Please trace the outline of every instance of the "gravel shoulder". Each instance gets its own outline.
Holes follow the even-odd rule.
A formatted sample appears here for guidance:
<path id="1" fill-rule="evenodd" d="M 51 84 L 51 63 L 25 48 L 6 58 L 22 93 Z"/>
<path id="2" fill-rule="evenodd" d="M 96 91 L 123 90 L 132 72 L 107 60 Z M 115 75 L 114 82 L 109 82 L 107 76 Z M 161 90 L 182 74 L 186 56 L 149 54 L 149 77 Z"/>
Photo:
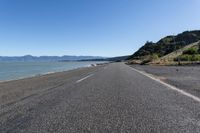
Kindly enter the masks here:
<path id="1" fill-rule="evenodd" d="M 132 67 L 137 69 L 138 70 L 143 71 L 147 73 L 151 74 L 160 79 L 170 84 L 186 91 L 196 96 L 200 97 L 200 66 L 196 65 L 198 66 L 160 66 L 138 65 L 131 65 Z"/>

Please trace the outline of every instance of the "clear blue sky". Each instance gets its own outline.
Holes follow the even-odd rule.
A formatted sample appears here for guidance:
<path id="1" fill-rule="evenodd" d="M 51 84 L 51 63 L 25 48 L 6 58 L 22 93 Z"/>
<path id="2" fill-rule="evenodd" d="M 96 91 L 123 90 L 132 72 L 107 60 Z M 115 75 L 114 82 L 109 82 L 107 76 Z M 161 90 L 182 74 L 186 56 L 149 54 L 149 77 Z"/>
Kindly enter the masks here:
<path id="1" fill-rule="evenodd" d="M 200 29 L 200 0 L 0 0 L 0 55 L 17 56 L 29 54 L 34 55 L 87 55 L 110 56 L 127 55 L 133 53 L 148 40 L 151 41 L 158 41 L 160 38 L 170 34 L 176 34 L 186 30 L 191 30 Z"/>

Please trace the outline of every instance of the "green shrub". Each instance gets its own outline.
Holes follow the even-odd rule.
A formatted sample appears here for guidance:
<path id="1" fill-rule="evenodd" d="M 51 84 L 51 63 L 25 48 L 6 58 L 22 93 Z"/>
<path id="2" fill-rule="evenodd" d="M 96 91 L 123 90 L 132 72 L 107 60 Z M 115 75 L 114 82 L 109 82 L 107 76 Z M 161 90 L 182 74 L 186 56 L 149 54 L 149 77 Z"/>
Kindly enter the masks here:
<path id="1" fill-rule="evenodd" d="M 183 50 L 183 55 L 193 55 L 198 54 L 198 49 L 196 48 L 190 48 L 188 49 L 184 51 Z"/>
<path id="2" fill-rule="evenodd" d="M 181 61 L 190 61 L 191 59 L 191 55 L 182 55 L 178 57 L 174 60 L 177 61 L 178 61 L 178 59 Z"/>
<path id="3" fill-rule="evenodd" d="M 186 55 L 182 55 L 175 59 L 175 61 L 179 61 L 177 60 L 180 59 L 180 61 L 200 61 L 200 54 L 192 55 L 188 55 L 184 54 Z"/>
<path id="4" fill-rule="evenodd" d="M 154 54 L 147 56 L 146 55 L 141 63 L 141 65 L 144 65 L 148 63 L 156 60 L 160 58 L 159 57 L 158 54 L 154 53 Z"/>
<path id="5" fill-rule="evenodd" d="M 200 61 L 200 55 L 199 54 L 197 55 L 192 55 L 192 59 L 190 60 L 195 61 Z"/>
<path id="6" fill-rule="evenodd" d="M 158 54 L 155 53 L 153 54 L 149 57 L 149 60 L 153 61 L 158 59 L 159 58 Z"/>

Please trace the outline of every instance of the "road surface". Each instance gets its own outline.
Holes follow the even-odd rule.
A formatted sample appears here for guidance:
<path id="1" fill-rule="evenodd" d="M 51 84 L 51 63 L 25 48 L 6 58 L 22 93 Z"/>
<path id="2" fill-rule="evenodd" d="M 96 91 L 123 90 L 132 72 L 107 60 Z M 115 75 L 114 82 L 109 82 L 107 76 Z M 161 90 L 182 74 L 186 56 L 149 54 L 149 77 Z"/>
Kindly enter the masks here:
<path id="1" fill-rule="evenodd" d="M 81 132 L 86 133 L 90 132 L 111 133 L 111 132 L 118 133 L 139 132 L 146 133 L 150 132 L 183 133 L 196 133 L 200 132 L 200 105 L 199 101 L 172 89 L 168 86 L 146 76 L 123 63 L 113 63 L 106 65 L 90 68 L 81 69 L 59 74 L 8 82 L 0 84 L 1 99 L 0 104 L 0 132 L 3 133 L 5 132 L 42 133 L 48 132 L 53 133 L 64 133 L 68 132 L 73 133 Z M 9 98 L 8 94 L 12 95 Z"/>

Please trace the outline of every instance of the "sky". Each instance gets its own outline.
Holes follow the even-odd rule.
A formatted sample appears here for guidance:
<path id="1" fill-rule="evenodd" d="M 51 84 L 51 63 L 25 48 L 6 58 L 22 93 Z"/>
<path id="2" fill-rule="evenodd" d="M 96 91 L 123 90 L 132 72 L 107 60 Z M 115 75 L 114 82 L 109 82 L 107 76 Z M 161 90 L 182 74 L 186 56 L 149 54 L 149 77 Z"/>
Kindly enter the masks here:
<path id="1" fill-rule="evenodd" d="M 167 35 L 174 35 L 182 32 L 186 30 L 200 30 L 200 0 L 0 0 L 0 56 L 11 56 L 32 55 L 36 56 L 47 55 L 86 55 L 110 57 L 134 54 L 133 53 L 147 41 L 153 41 L 155 42 Z"/>

